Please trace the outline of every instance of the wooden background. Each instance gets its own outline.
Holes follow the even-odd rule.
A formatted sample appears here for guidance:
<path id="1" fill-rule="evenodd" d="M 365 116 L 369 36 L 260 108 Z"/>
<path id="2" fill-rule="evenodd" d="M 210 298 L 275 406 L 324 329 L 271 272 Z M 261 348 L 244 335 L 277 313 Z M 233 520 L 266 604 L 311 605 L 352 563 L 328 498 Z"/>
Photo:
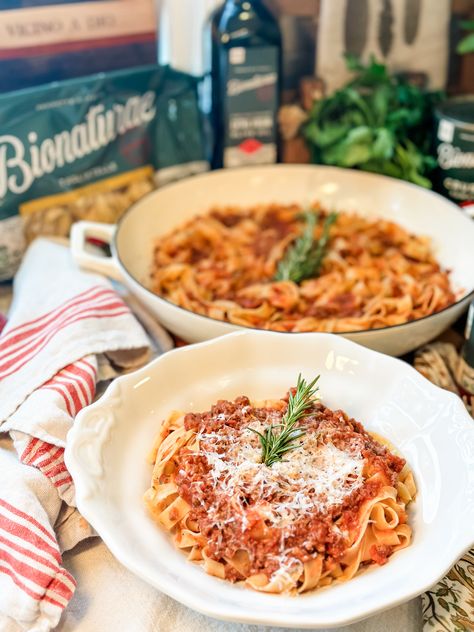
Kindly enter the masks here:
<path id="1" fill-rule="evenodd" d="M 452 94 L 465 93 L 474 93 L 474 53 L 467 55 L 460 56 L 455 53 L 455 46 L 463 34 L 459 24 L 461 20 L 474 19 L 474 0 L 452 0 L 452 13 L 450 33 L 450 46 L 451 50 L 448 92 Z M 316 34 L 320 3 L 319 0 L 264 0 L 269 8 L 280 17 L 283 22 L 291 16 L 302 21 L 306 18 L 308 29 L 312 27 L 312 33 Z M 297 51 L 289 51 L 294 53 L 296 57 Z M 433 3 L 438 0 L 428 0 Z M 310 43 L 306 41 L 306 47 Z M 305 42 L 299 43 L 305 46 Z"/>

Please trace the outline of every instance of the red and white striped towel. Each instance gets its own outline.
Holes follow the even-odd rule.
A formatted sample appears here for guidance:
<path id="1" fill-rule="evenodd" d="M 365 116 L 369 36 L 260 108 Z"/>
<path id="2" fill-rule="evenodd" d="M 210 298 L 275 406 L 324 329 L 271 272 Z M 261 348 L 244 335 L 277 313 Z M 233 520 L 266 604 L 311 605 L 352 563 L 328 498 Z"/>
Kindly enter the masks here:
<path id="1" fill-rule="evenodd" d="M 67 435 L 76 414 L 93 400 L 97 383 L 109 352 L 113 355 L 114 368 L 121 363 L 128 368 L 142 364 L 148 358 L 149 344 L 147 336 L 125 303 L 104 278 L 79 271 L 71 259 L 67 247 L 43 239 L 35 242 L 28 251 L 14 284 L 14 298 L 7 323 L 0 337 L 0 432 L 0 494 L 0 630 L 46 632 L 55 626 L 74 591 L 74 580 L 61 564 L 61 552 L 94 533 L 74 508 L 74 486 L 63 459 Z M 108 365 L 107 378 L 117 371 Z"/>

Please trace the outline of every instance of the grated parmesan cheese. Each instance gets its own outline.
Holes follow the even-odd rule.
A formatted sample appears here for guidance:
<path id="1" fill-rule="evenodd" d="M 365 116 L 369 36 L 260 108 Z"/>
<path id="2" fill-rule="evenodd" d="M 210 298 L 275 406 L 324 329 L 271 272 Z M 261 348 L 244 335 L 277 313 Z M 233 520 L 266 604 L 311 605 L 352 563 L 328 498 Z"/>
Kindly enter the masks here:
<path id="1" fill-rule="evenodd" d="M 208 541 L 208 554 L 217 561 L 229 560 L 241 550 L 248 552 L 249 574 L 264 573 L 275 586 L 295 586 L 302 574 L 304 564 L 322 554 L 324 565 L 327 555 L 337 560 L 349 544 L 349 529 L 361 503 L 376 492 L 375 486 L 365 489 L 366 477 L 374 470 L 383 472 L 388 480 L 393 480 L 404 464 L 369 436 L 360 424 L 346 416 L 344 412 L 317 405 L 305 417 L 302 426 L 304 433 L 295 440 L 294 448 L 269 467 L 262 462 L 262 448 L 258 434 L 280 425 L 287 405 L 286 400 L 248 406 L 249 400 L 243 396 L 232 402 L 221 400 L 209 411 L 189 419 L 189 425 L 197 431 L 191 447 L 180 454 L 178 484 L 193 508 L 193 516 Z M 234 582 L 239 576 L 239 568 L 230 571 L 230 579 Z"/>
<path id="2" fill-rule="evenodd" d="M 273 526 L 287 526 L 303 515 L 317 510 L 322 512 L 343 502 L 346 497 L 363 484 L 362 472 L 364 460 L 359 451 L 344 452 L 325 438 L 325 443 L 319 442 L 317 432 L 308 432 L 300 438 L 298 447 L 286 454 L 284 460 L 274 463 L 270 468 L 261 462 L 261 447 L 257 436 L 247 427 L 239 427 L 224 434 L 216 432 L 198 434 L 199 442 L 207 447 L 198 451 L 207 459 L 214 487 L 228 498 L 236 511 L 245 513 L 245 498 L 251 497 L 257 499 L 259 512 L 264 515 Z M 269 410 L 266 421 L 253 420 L 251 428 L 260 432 L 271 423 L 278 423 L 280 419 L 277 411 Z"/>

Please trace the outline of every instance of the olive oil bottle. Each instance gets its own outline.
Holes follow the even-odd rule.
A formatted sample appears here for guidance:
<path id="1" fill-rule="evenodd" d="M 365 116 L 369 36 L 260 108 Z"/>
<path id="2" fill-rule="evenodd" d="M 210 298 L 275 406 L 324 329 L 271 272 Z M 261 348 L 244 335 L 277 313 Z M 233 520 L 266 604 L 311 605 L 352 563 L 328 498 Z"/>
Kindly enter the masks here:
<path id="1" fill-rule="evenodd" d="M 260 0 L 226 0 L 223 6 L 214 11 L 210 17 L 212 102 L 211 115 L 214 132 L 214 148 L 212 162 L 214 168 L 276 163 L 278 158 L 278 136 L 277 117 L 280 95 L 281 39 L 278 22 Z"/>

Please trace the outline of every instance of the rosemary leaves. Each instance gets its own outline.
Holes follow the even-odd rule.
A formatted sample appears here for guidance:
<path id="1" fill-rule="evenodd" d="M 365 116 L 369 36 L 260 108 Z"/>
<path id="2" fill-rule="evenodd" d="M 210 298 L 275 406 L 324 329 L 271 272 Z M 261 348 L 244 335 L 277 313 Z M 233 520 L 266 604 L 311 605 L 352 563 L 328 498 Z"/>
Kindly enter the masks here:
<path id="1" fill-rule="evenodd" d="M 316 242 L 314 236 L 314 231 L 319 219 L 319 215 L 311 211 L 304 212 L 305 226 L 302 233 L 287 250 L 283 258 L 278 265 L 274 280 L 279 281 L 289 280 L 298 283 L 308 278 L 313 278 L 319 275 L 324 258 L 326 254 L 329 240 L 330 228 L 337 218 L 337 213 L 332 212 L 326 218 L 324 222 L 320 238 Z"/>
<path id="2" fill-rule="evenodd" d="M 262 448 L 262 463 L 270 467 L 276 462 L 282 459 L 285 454 L 289 451 L 297 448 L 297 440 L 305 434 L 304 429 L 295 426 L 306 415 L 308 411 L 318 399 L 317 393 L 318 389 L 317 383 L 319 379 L 319 375 L 309 383 L 304 380 L 300 374 L 297 381 L 296 389 L 294 394 L 290 392 L 287 410 L 282 419 L 282 424 L 271 425 L 262 433 L 254 429 L 248 428 L 253 432 L 259 436 L 260 441 Z"/>

